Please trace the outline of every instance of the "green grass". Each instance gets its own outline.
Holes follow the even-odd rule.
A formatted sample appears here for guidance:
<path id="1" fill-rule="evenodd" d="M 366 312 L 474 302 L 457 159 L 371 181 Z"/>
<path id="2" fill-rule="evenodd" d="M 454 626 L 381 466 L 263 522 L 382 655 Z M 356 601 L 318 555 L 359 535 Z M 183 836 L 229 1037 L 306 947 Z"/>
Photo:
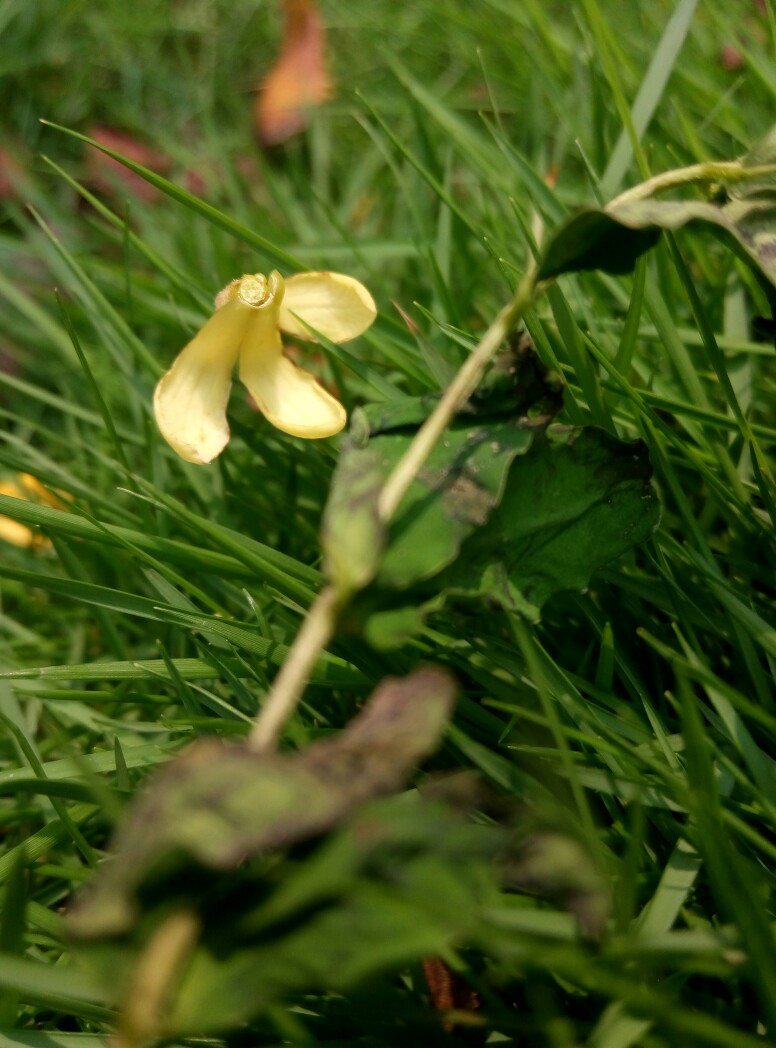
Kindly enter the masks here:
<path id="1" fill-rule="evenodd" d="M 229 449 L 207 469 L 182 463 L 157 434 L 151 408 L 154 383 L 207 316 L 214 293 L 240 272 L 330 268 L 357 276 L 372 290 L 381 314 L 365 337 L 327 353 L 323 370 L 348 406 L 442 390 L 528 268 L 537 220 L 552 230 L 575 206 L 607 198 L 645 175 L 707 159 L 734 159 L 774 122 L 776 17 L 750 5 L 667 4 L 511 2 L 358 5 L 321 0 L 338 94 L 301 137 L 267 158 L 250 137 L 250 93 L 270 62 L 280 34 L 275 5 L 66 2 L 0 3 L 2 138 L 23 166 L 17 193 L 0 203 L 0 352 L 1 474 L 30 473 L 71 500 L 65 510 L 0 498 L 0 509 L 50 535 L 50 550 L 3 548 L 0 563 L 0 883 L 0 1044 L 74 1048 L 100 1042 L 114 1023 L 113 1001 L 74 960 L 64 915 L 106 851 L 110 827 L 148 775 L 200 736 L 243 737 L 323 580 L 319 526 L 337 456 L 337 440 L 305 443 L 272 430 L 234 387 Z M 536 625 L 488 604 L 455 606 L 432 616 L 422 636 L 395 652 L 374 651 L 357 632 L 336 634 L 283 738 L 289 751 L 341 730 L 379 680 L 428 660 L 451 667 L 463 687 L 454 722 L 425 772 L 470 768 L 518 808 L 520 833 L 549 828 L 574 840 L 602 876 L 611 909 L 600 941 L 579 937 L 564 892 L 504 893 L 483 912 L 477 933 L 452 944 L 446 958 L 481 995 L 484 1024 L 467 1032 L 510 1044 L 610 1048 L 775 1043 L 776 643 L 773 447 L 776 430 L 774 348 L 756 334 L 768 304 L 759 286 L 717 241 L 695 230 L 664 238 L 629 277 L 565 276 L 525 319 L 542 360 L 566 378 L 564 420 L 647 442 L 664 514 L 650 542 L 598 571 L 587 590 L 554 596 Z M 218 1035 L 257 1044 L 444 1044 L 417 962 L 348 986 L 315 986 L 266 1010 L 247 1031 Z M 89 186 L 84 143 L 38 119 L 86 133 L 99 123 L 139 136 L 172 157 L 171 184 L 153 205 Z M 724 43 L 738 46 L 743 68 L 727 72 L 718 56 Z M 206 179 L 199 198 L 184 187 L 191 169 Z M 276 875 L 280 884 L 306 857 L 296 854 Z"/>

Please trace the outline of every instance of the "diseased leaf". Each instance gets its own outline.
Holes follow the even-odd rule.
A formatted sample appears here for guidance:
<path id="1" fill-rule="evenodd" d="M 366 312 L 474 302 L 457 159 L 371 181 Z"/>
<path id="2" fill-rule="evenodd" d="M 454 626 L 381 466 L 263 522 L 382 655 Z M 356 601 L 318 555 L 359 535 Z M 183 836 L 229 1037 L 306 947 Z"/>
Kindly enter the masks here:
<path id="1" fill-rule="evenodd" d="M 485 525 L 502 497 L 511 462 L 530 448 L 537 430 L 547 424 L 560 406 L 559 384 L 545 373 L 531 347 L 522 341 L 513 351 L 505 353 L 490 375 L 486 389 L 474 397 L 468 409 L 462 412 L 439 441 L 401 502 L 385 536 L 379 525 L 376 502 L 382 485 L 403 456 L 434 405 L 434 398 L 400 398 L 388 404 L 370 405 L 355 415 L 350 434 L 343 446 L 324 520 L 323 539 L 328 575 L 348 596 L 374 578 L 376 586 L 399 590 L 430 578 L 456 559 L 463 541 L 476 529 Z"/>
<path id="2" fill-rule="evenodd" d="M 498 829 L 473 825 L 441 803 L 398 798 L 371 804 L 287 876 L 271 895 L 243 914 L 236 914 L 231 933 L 240 944 L 226 955 L 215 937 L 193 954 L 171 1013 L 167 1035 L 196 1030 L 211 1031 L 233 1027 L 290 993 L 323 991 L 343 993 L 382 971 L 392 971 L 430 954 L 445 953 L 456 944 L 477 939 L 486 907 L 498 903 L 498 879 L 493 860 L 504 833 Z"/>
<path id="3" fill-rule="evenodd" d="M 514 458 L 527 452 L 534 440 L 534 430 L 508 420 L 452 427 L 431 454 L 400 505 L 390 529 L 390 541 L 377 573 L 376 580 L 379 585 L 402 589 L 432 576 L 455 559 L 465 538 L 486 523 L 502 497 L 509 468 Z M 385 432 L 375 442 L 381 454 L 381 464 L 386 477 L 408 448 L 414 432 Z"/>
<path id="4" fill-rule="evenodd" d="M 159 929 L 188 913 L 197 915 L 198 933 L 171 984 L 163 984 L 165 1005 L 144 1029 L 147 1037 L 165 1038 L 229 1031 L 290 996 L 314 993 L 347 993 L 375 976 L 391 974 L 430 955 L 447 955 L 455 948 L 485 949 L 491 957 L 515 956 L 515 931 L 499 917 L 510 898 L 501 894 L 502 884 L 560 902 L 576 913 L 580 929 L 597 935 L 608 911 L 608 888 L 583 846 L 556 830 L 546 831 L 541 823 L 525 826 L 526 811 L 485 790 L 475 777 L 467 774 L 438 779 L 420 792 L 370 802 L 349 813 L 343 823 L 325 837 L 264 864 L 248 858 L 229 870 L 204 871 L 201 867 L 183 867 L 159 887 L 146 880 L 142 895 L 144 913 L 129 936 L 80 941 L 80 953 L 107 973 L 118 992 L 126 996 L 125 986 L 135 987 L 124 1002 L 125 1029 L 149 1011 L 147 995 L 141 998 L 137 973 L 149 959 L 143 948 Z M 488 821 L 470 818 L 474 808 L 490 814 Z M 151 970 L 151 999 L 158 989 Z M 521 913 L 531 916 L 522 900 Z"/>
<path id="5" fill-rule="evenodd" d="M 687 185 L 721 175 L 729 187 L 727 198 L 716 202 L 696 200 L 666 200 L 634 196 L 642 187 L 638 187 L 602 208 L 586 208 L 573 216 L 553 234 L 548 243 L 538 271 L 538 280 L 546 280 L 568 272 L 597 269 L 614 274 L 630 273 L 637 258 L 656 244 L 662 230 L 677 230 L 689 224 L 700 224 L 725 241 L 755 272 L 758 277 L 776 286 L 776 173 L 764 173 L 748 170 L 776 164 L 776 129 L 774 125 L 737 164 L 688 168 L 675 172 L 663 188 Z M 659 187 L 646 183 L 644 191 L 655 192 Z"/>
<path id="6" fill-rule="evenodd" d="M 456 689 L 452 676 L 440 668 L 424 667 L 405 678 L 388 678 L 377 688 L 364 710 L 336 737 L 313 744 L 301 753 L 285 756 L 265 756 L 212 739 L 197 743 L 155 776 L 130 810 L 116 837 L 113 849 L 116 857 L 103 867 L 92 894 L 81 904 L 72 919 L 72 934 L 85 940 L 128 933 L 140 913 L 139 894 L 144 886 L 169 875 L 183 863 L 211 870 L 230 870 L 253 855 L 289 845 L 329 829 L 365 800 L 399 789 L 417 763 L 435 749 L 453 706 Z"/>
<path id="7" fill-rule="evenodd" d="M 380 531 L 375 508 L 381 485 L 405 452 L 429 409 L 428 398 L 369 406 L 357 419 L 341 456 L 325 518 L 324 535 L 328 574 L 352 601 L 342 617 L 343 629 L 362 633 L 372 646 L 385 651 L 399 648 L 424 628 L 427 615 L 441 609 L 449 598 L 487 598 L 535 619 L 548 598 L 562 589 L 584 589 L 596 569 L 649 537 L 657 523 L 660 505 L 650 482 L 651 472 L 644 444 L 623 444 L 599 431 L 578 431 L 548 440 L 544 434 L 559 405 L 558 384 L 543 369 L 529 345 L 523 344 L 503 357 L 490 375 L 487 389 L 476 395 L 435 448 L 400 505 L 385 537 Z"/>

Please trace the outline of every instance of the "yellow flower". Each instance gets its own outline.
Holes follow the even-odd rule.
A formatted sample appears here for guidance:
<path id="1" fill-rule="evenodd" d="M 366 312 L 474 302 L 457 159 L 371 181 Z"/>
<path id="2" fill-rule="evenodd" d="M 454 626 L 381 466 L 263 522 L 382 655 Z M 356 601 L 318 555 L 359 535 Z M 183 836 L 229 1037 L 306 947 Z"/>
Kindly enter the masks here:
<path id="1" fill-rule="evenodd" d="M 15 478 L 0 481 L 0 494 L 23 500 L 46 504 L 55 508 L 67 508 L 66 503 L 44 487 L 36 477 L 27 473 L 18 473 Z M 21 548 L 49 549 L 51 545 L 50 540 L 39 532 L 7 516 L 0 516 L 0 539 Z"/>
<path id="2" fill-rule="evenodd" d="M 370 326 L 376 315 L 375 303 L 366 288 L 353 278 L 331 272 L 308 272 L 284 279 L 275 271 L 268 276 L 250 274 L 231 282 L 215 299 L 216 311 L 179 355 L 157 386 L 154 401 L 155 416 L 162 435 L 180 456 L 193 463 L 209 463 L 223 450 L 230 436 L 225 414 L 235 363 L 239 360 L 239 376 L 262 413 L 276 427 L 292 435 L 308 438 L 328 437 L 340 431 L 347 421 L 344 407 L 318 384 L 314 376 L 295 365 L 282 354 L 281 332 L 313 341 L 315 331 L 336 344 L 357 337 Z"/>

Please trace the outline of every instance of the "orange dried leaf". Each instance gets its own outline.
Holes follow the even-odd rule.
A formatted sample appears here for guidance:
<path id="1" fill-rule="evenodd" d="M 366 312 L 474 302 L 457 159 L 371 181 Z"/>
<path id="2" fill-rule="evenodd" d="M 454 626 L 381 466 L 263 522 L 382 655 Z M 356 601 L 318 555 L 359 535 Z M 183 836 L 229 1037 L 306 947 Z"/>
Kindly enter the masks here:
<path id="1" fill-rule="evenodd" d="M 325 67 L 325 30 L 320 16 L 312 0 L 283 0 L 284 18 L 284 38 L 280 55 L 264 80 L 256 100 L 254 111 L 256 130 L 261 143 L 268 146 L 280 144 L 306 127 L 308 120 L 309 110 L 327 100 L 332 92 L 332 84 Z"/>
<path id="2" fill-rule="evenodd" d="M 118 187 L 145 203 L 152 203 L 160 197 L 160 192 L 141 177 L 111 157 L 95 149 L 90 149 L 86 156 L 87 177 L 91 185 L 105 193 L 115 192 Z M 159 150 L 125 133 L 102 126 L 95 126 L 87 130 L 88 137 L 140 164 L 164 175 L 169 174 L 172 168 L 172 160 Z"/>
<path id="3" fill-rule="evenodd" d="M 422 965 L 432 1004 L 437 1011 L 449 1013 L 456 1012 L 471 1013 L 479 1009 L 481 1004 L 479 996 L 458 973 L 454 971 L 438 957 L 428 957 L 423 960 Z M 449 1033 L 454 1031 L 455 1023 L 448 1018 L 443 1023 L 443 1028 Z"/>

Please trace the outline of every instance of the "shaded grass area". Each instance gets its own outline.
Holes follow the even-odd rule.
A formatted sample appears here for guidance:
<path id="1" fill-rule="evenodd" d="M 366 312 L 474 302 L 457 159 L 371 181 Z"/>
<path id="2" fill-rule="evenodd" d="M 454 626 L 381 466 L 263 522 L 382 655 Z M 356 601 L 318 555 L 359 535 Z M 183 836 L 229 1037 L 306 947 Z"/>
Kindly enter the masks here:
<path id="1" fill-rule="evenodd" d="M 576 204 L 610 196 L 643 173 L 741 153 L 773 122 L 773 16 L 742 0 L 722 12 L 685 3 L 642 5 L 507 3 L 414 5 L 322 3 L 339 93 L 302 138 L 269 157 L 259 155 L 250 135 L 250 94 L 279 38 L 274 9 L 230 4 L 10 3 L 0 8 L 4 142 L 21 160 L 18 189 L 0 204 L 0 295 L 3 299 L 0 461 L 5 472 L 27 471 L 67 497 L 67 509 L 0 500 L 0 509 L 45 530 L 52 547 L 34 552 L 3 547 L 0 661 L 26 680 L 2 679 L 2 905 L 0 1024 L 10 1044 L 79 1044 L 100 1039 L 111 1020 L 107 1001 L 72 966 L 61 913 L 102 855 L 111 823 L 148 772 L 199 735 L 245 733 L 321 581 L 318 524 L 337 455 L 336 442 L 305 443 L 272 431 L 235 389 L 229 450 L 208 470 L 181 463 L 158 437 L 150 411 L 154 382 L 208 313 L 213 293 L 241 272 L 327 267 L 354 274 L 371 288 L 382 314 L 368 335 L 315 363 L 349 406 L 442 389 L 525 270 L 540 223 L 552 229 Z M 565 421 L 647 441 L 664 507 L 661 527 L 648 544 L 600 572 L 587 592 L 555 597 L 536 628 L 496 608 L 459 608 L 435 616 L 421 640 L 388 656 L 343 633 L 320 664 L 285 742 L 300 746 L 345 724 L 375 682 L 430 658 L 455 670 L 466 692 L 434 770 L 475 767 L 487 781 L 584 845 L 612 888 L 612 926 L 601 944 L 584 943 L 561 911 L 530 896 L 506 896 L 494 923 L 509 932 L 511 952 L 463 951 L 449 958 L 482 993 L 489 1033 L 526 1045 L 755 1044 L 774 1029 L 774 658 L 774 486 L 767 464 L 775 433 L 773 346 L 759 337 L 755 317 L 768 314 L 762 291 L 714 240 L 692 233 L 664 240 L 630 277 L 566 276 L 526 321 L 542 360 L 566 378 Z M 353 992 L 305 999 L 308 1014 L 276 1008 L 251 1033 L 256 1043 L 387 1043 L 440 1036 L 418 1019 L 428 993 L 417 970 Z M 100 123 L 137 135 L 168 155 L 178 196 L 144 203 L 125 190 L 97 189 L 81 143 L 37 122 L 41 116 L 83 132 Z M 741 68 L 723 68 L 722 45 L 736 46 Z"/>

